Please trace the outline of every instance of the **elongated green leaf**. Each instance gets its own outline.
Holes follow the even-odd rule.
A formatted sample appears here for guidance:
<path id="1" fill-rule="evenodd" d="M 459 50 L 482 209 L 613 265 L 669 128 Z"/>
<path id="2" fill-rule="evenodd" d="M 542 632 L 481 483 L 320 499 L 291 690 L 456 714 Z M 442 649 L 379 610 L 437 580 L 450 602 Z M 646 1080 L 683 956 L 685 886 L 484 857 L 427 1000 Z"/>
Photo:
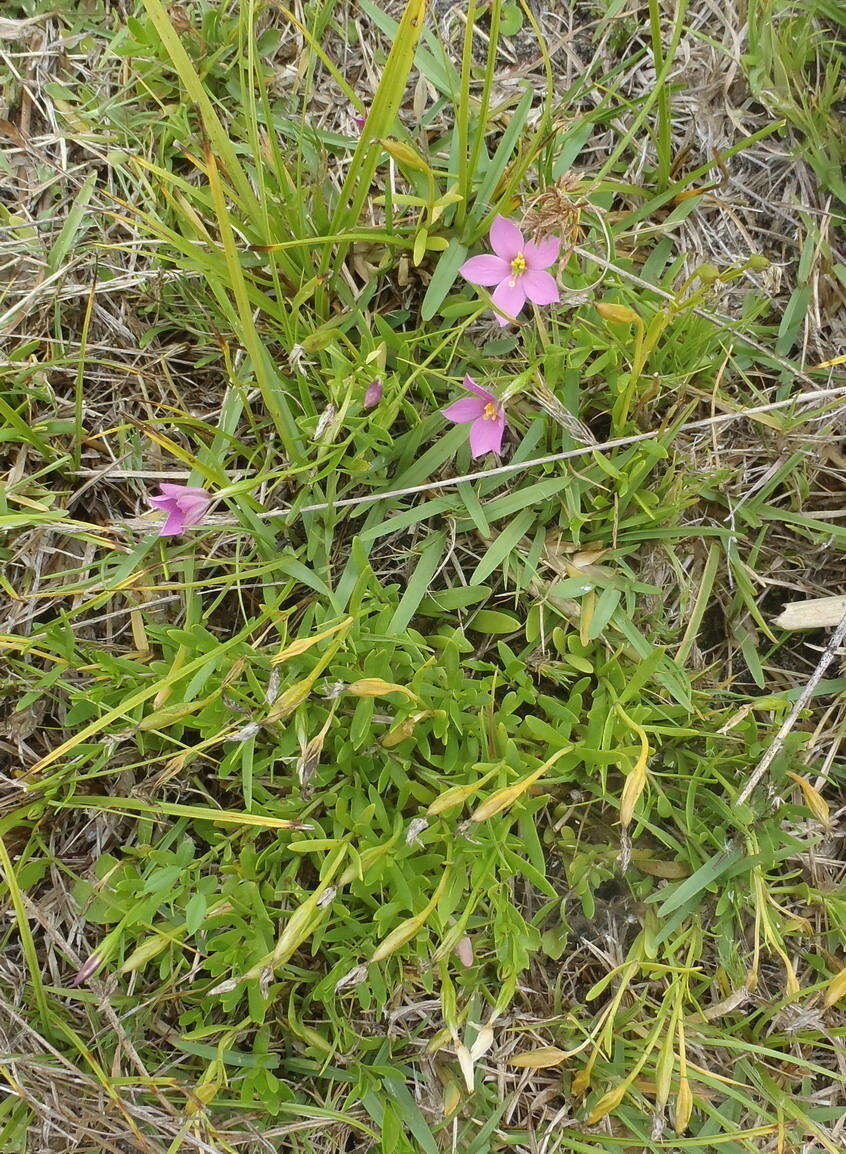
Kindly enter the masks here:
<path id="1" fill-rule="evenodd" d="M 503 563 L 529 529 L 535 517 L 535 510 L 527 509 L 511 521 L 488 549 L 471 576 L 470 583 L 474 584 L 481 583 Z"/>
<path id="2" fill-rule="evenodd" d="M 485 171 L 485 175 L 477 191 L 472 212 L 468 221 L 468 232 L 471 233 L 478 228 L 484 218 L 493 208 L 491 201 L 494 191 L 506 168 L 523 130 L 535 96 L 535 89 L 529 85 L 516 108 L 495 152 Z"/>
<path id="3" fill-rule="evenodd" d="M 231 288 L 237 308 L 242 336 L 250 356 L 267 410 L 271 415 L 291 460 L 299 462 L 303 457 L 299 433 L 278 383 L 270 374 L 268 357 L 254 322 L 244 275 L 241 266 L 214 155 L 208 151 L 207 155 L 209 179 Z"/>
<path id="4" fill-rule="evenodd" d="M 415 64 L 421 73 L 444 95 L 451 99 L 455 98 L 458 92 L 459 82 L 458 74 L 452 61 L 440 40 L 424 29 L 420 39 L 427 46 L 418 45 L 414 57 Z M 393 40 L 399 27 L 398 22 L 369 0 L 358 0 L 360 6 L 377 27 Z"/>
<path id="5" fill-rule="evenodd" d="M 458 275 L 458 271 L 464 261 L 468 251 L 466 246 L 453 239 L 446 250 L 441 255 L 421 305 L 421 316 L 424 321 L 429 321 L 435 316 Z"/>
<path id="6" fill-rule="evenodd" d="M 407 628 L 423 598 L 427 594 L 430 582 L 440 563 L 445 543 L 445 535 L 441 532 L 436 532 L 429 537 L 424 546 L 417 564 L 389 625 L 389 632 L 398 633 Z"/>
<path id="7" fill-rule="evenodd" d="M 261 220 L 260 207 L 244 170 L 237 156 L 228 134 L 219 120 L 208 95 L 163 5 L 160 0 L 143 0 L 144 5 L 172 61 L 183 86 L 200 111 L 204 127 L 216 155 L 224 165 L 227 174 L 254 220 Z"/>
<path id="8" fill-rule="evenodd" d="M 154 817 L 161 814 L 201 821 L 279 830 L 304 828 L 298 823 L 266 815 L 157 801 L 153 804 L 134 798 L 87 796 L 80 795 L 60 804 L 56 808 L 90 809 L 119 812 Z"/>
<path id="9" fill-rule="evenodd" d="M 388 137 L 403 98 L 426 11 L 426 0 L 408 0 L 361 135 L 346 176 L 330 226 L 330 232 L 340 232 L 356 222 L 369 192 L 375 171 L 383 156 L 379 139 Z M 327 248 L 322 267 L 327 268 L 332 255 Z M 147 0 L 157 4 L 159 0 Z"/>
<path id="10" fill-rule="evenodd" d="M 662 903 L 657 911 L 659 918 L 664 918 L 691 902 L 705 889 L 724 873 L 742 857 L 744 850 L 740 847 L 731 847 L 714 855 L 688 878 L 682 881 Z"/>
<path id="11" fill-rule="evenodd" d="M 86 216 L 86 211 L 95 187 L 97 179 L 97 173 L 91 173 L 86 179 L 80 188 L 73 202 L 60 232 L 47 258 L 47 271 L 52 274 L 60 268 L 73 246 L 80 228 Z"/>

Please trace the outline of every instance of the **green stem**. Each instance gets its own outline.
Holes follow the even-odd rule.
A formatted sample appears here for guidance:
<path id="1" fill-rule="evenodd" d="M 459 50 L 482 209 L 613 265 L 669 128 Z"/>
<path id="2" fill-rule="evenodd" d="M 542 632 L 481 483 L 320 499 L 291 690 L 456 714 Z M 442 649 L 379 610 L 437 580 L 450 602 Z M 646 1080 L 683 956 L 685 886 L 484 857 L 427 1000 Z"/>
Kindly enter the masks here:
<path id="1" fill-rule="evenodd" d="M 457 161 L 458 192 L 462 198 L 458 205 L 457 213 L 458 223 L 463 223 L 469 192 L 469 187 L 473 166 L 468 154 L 470 107 L 470 85 L 472 65 L 472 54 L 476 12 L 476 0 L 469 0 L 467 12 L 462 52 L 459 101 L 456 111 Z"/>
<path id="2" fill-rule="evenodd" d="M 660 191 L 664 191 L 669 184 L 671 165 L 671 114 L 669 91 L 666 82 L 659 85 L 655 82 L 658 90 L 657 105 L 657 124 L 656 147 L 658 158 L 657 183 Z M 658 0 L 649 0 L 649 11 L 652 48 L 656 78 L 661 76 L 665 66 L 661 29 L 660 9 Z"/>

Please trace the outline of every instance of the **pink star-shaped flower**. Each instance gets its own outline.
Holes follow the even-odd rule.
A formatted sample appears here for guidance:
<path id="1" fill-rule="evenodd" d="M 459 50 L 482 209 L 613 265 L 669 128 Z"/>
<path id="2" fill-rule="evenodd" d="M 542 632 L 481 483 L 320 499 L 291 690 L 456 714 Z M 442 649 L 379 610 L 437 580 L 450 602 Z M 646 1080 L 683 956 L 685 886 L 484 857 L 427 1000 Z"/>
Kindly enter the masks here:
<path id="1" fill-rule="evenodd" d="M 522 233 L 514 222 L 499 215 L 494 220 L 490 232 L 490 242 L 494 253 L 472 257 L 461 266 L 460 273 L 471 283 L 487 287 L 496 286 L 492 294 L 492 301 L 507 317 L 496 314 L 499 324 L 504 326 L 517 317 L 527 299 L 536 305 L 547 305 L 559 302 L 559 291 L 554 276 L 546 271 L 558 258 L 561 240 L 550 235 L 538 242 L 525 241 Z"/>
<path id="2" fill-rule="evenodd" d="M 470 423 L 469 440 L 472 456 L 476 458 L 490 451 L 499 454 L 505 429 L 507 424 L 503 405 L 492 393 L 480 386 L 470 376 L 465 376 L 463 386 L 472 396 L 458 400 L 442 411 L 442 415 L 454 423 Z"/>

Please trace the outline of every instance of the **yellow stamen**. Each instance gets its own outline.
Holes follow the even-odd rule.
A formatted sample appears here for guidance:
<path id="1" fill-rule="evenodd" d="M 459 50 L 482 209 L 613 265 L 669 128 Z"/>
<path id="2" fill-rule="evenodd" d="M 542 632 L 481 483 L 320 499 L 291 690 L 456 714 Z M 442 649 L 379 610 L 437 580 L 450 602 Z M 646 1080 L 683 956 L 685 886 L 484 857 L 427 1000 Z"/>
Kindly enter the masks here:
<path id="1" fill-rule="evenodd" d="M 518 253 L 516 257 L 510 262 L 510 266 L 513 273 L 518 276 L 522 274 L 526 271 L 527 266 L 525 258 L 522 253 Z"/>
<path id="2" fill-rule="evenodd" d="M 496 406 L 492 403 L 488 403 L 485 407 L 483 414 L 482 413 L 483 419 L 490 420 L 497 420 L 498 415 Z"/>

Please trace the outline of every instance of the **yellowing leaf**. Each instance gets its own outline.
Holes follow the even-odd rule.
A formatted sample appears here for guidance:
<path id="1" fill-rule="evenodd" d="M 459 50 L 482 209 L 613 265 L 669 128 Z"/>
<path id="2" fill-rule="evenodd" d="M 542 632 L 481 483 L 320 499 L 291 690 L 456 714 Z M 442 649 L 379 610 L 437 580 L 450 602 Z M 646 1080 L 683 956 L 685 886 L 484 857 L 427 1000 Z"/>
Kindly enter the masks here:
<path id="1" fill-rule="evenodd" d="M 443 1113 L 444 1117 L 449 1117 L 456 1112 L 461 1102 L 462 1095 L 458 1086 L 454 1081 L 450 1080 L 444 1088 L 443 1097 Z"/>
<path id="2" fill-rule="evenodd" d="M 412 253 L 412 262 L 415 267 L 419 266 L 422 261 L 425 254 L 428 241 L 428 231 L 424 228 L 419 231 L 415 237 Z"/>
<path id="3" fill-rule="evenodd" d="M 544 774 L 566 753 L 571 751 L 572 747 L 566 747 L 560 750 L 535 771 L 513 785 L 505 787 L 497 791 L 485 800 L 471 815 L 470 821 L 479 822 L 489 819 L 512 805 Z"/>
<path id="4" fill-rule="evenodd" d="M 620 323 L 632 323 L 640 325 L 643 323 L 639 315 L 630 307 L 611 302 L 597 302 L 595 306 L 597 311 L 603 319 L 613 322 Z"/>
<path id="5" fill-rule="evenodd" d="M 632 859 L 639 870 L 651 876 L 668 879 L 677 879 L 689 876 L 691 870 L 684 863 L 676 861 L 668 861 L 652 858 L 647 851 L 633 851 Z"/>
<path id="6" fill-rule="evenodd" d="M 830 982 L 826 991 L 824 1000 L 827 1008 L 833 1005 L 846 995 L 846 967 L 844 967 Z"/>
<path id="7" fill-rule="evenodd" d="M 807 806 L 814 816 L 824 827 L 829 828 L 831 824 L 830 811 L 828 804 L 817 789 L 803 777 L 792 772 L 788 772 L 787 776 L 800 786 Z"/>
<path id="8" fill-rule="evenodd" d="M 542 1069 L 557 1066 L 567 1060 L 569 1056 L 567 1052 L 553 1046 L 544 1046 L 525 1053 L 516 1055 L 509 1059 L 509 1065 L 525 1069 Z"/>
<path id="9" fill-rule="evenodd" d="M 397 692 L 405 695 L 414 701 L 419 700 L 415 694 L 405 686 L 385 681 L 379 678 L 364 678 L 350 684 L 346 688 L 347 693 L 360 697 L 378 697 Z"/>
<path id="10" fill-rule="evenodd" d="M 354 621 L 354 617 L 348 617 L 320 632 L 305 638 L 298 639 L 283 648 L 272 660 L 272 664 L 278 664 L 304 652 L 314 645 L 342 629 L 348 628 Z"/>

